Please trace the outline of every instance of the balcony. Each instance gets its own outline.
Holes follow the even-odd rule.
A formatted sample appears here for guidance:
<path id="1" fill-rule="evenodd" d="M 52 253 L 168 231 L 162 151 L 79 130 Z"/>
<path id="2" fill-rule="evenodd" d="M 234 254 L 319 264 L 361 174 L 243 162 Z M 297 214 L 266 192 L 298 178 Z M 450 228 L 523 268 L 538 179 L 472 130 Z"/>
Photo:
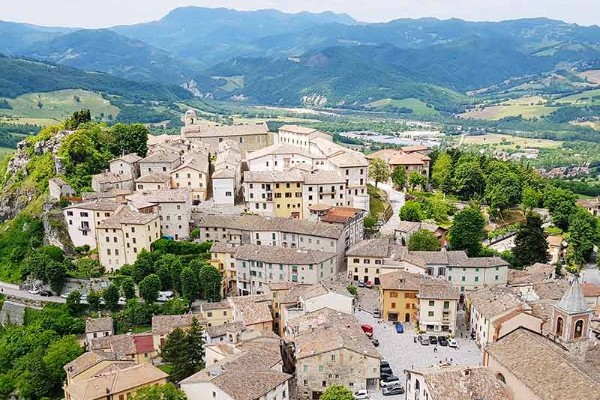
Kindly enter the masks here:
<path id="1" fill-rule="evenodd" d="M 78 229 L 83 232 L 87 232 L 91 230 L 89 226 L 80 226 Z"/>
<path id="2" fill-rule="evenodd" d="M 450 318 L 448 317 L 442 317 L 442 323 L 445 324 L 450 324 Z"/>

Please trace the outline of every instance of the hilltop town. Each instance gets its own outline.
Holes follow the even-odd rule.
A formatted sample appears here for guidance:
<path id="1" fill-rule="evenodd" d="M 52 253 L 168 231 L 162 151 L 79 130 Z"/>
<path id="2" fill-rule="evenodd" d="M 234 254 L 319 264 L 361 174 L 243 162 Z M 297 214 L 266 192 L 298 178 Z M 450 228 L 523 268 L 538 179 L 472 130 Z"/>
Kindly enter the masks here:
<path id="1" fill-rule="evenodd" d="M 485 205 L 460 200 L 474 197 L 468 186 L 478 178 L 469 174 L 483 162 L 461 155 L 453 166 L 450 153 L 418 145 L 381 150 L 367 155 L 335 142 L 331 133 L 285 123 L 273 129 L 266 124 L 219 125 L 206 123 L 189 109 L 179 135 L 146 136 L 141 139 L 143 154 L 125 152 L 106 161 L 107 168 L 89 176 L 89 189 L 76 183 L 63 156 L 65 143 L 90 127 L 84 122 L 74 129 L 63 129 L 37 147 L 40 153 L 53 156 L 56 171 L 42 196 L 47 217 L 46 245 L 27 258 L 22 286 L 3 284 L 3 303 L 0 320 L 16 332 L 19 326 L 45 326 L 60 313 L 67 326 L 51 326 L 69 341 L 55 378 L 44 391 L 61 390 L 67 400 L 161 398 L 160 391 L 192 400 L 229 400 L 346 399 L 334 393 L 348 391 L 355 400 L 394 398 L 446 400 L 481 399 L 600 399 L 600 285 L 589 261 L 596 250 L 581 239 L 587 234 L 578 221 L 597 221 L 597 205 L 592 199 L 579 202 L 532 174 L 518 199 L 502 202 L 495 185 L 509 192 L 513 183 L 494 179 L 485 182 Z M 488 174 L 521 179 L 528 174 L 509 162 L 489 161 Z M 525 188 L 555 194 L 572 208 L 565 224 L 564 210 Z M 518 210 L 522 216 L 515 230 L 489 231 Z M 8 166 L 17 170 L 30 144 Z M 49 141 L 62 150 L 46 152 Z M 461 172 L 468 176 L 466 186 L 460 186 Z"/>

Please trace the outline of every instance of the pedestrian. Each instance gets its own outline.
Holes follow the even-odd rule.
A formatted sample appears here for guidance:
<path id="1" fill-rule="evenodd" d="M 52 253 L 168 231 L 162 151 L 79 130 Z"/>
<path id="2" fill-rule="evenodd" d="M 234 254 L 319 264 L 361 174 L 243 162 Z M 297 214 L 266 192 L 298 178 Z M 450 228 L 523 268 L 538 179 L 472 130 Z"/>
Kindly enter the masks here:
<path id="1" fill-rule="evenodd" d="M 437 346 L 435 346 L 434 349 L 434 353 L 437 353 Z"/>
<path id="2" fill-rule="evenodd" d="M 453 363 L 453 359 L 451 357 L 450 359 L 450 363 Z"/>
<path id="3" fill-rule="evenodd" d="M 461 335 L 461 338 L 463 338 L 463 332 L 461 330 L 461 334 L 460 332 Z"/>

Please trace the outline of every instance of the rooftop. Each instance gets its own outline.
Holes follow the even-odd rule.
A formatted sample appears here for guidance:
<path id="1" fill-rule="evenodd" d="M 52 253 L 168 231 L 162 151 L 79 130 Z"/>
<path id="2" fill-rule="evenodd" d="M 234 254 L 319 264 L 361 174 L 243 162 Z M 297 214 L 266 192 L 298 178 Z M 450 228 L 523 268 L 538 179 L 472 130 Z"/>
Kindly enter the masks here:
<path id="1" fill-rule="evenodd" d="M 303 182 L 304 178 L 301 172 L 296 169 L 291 170 L 279 171 L 248 171 L 244 172 L 244 182 L 267 182 L 269 183 L 274 182 Z"/>
<path id="2" fill-rule="evenodd" d="M 547 264 L 537 263 L 533 265 L 522 270 L 517 270 L 509 269 L 508 274 L 508 284 L 515 285 L 530 284 L 542 282 L 547 280 L 553 276 L 555 268 L 551 265 Z"/>
<path id="3" fill-rule="evenodd" d="M 139 177 L 139 178 L 135 179 L 135 183 L 164 183 L 168 181 L 170 181 L 171 177 L 170 173 L 166 172 L 153 172 L 146 174 Z"/>
<path id="4" fill-rule="evenodd" d="M 135 163 L 143 159 L 135 153 L 131 153 L 113 159 L 109 161 L 111 163 L 117 161 L 122 161 L 131 164 Z"/>
<path id="5" fill-rule="evenodd" d="M 126 359 L 124 356 L 113 353 L 102 351 L 91 351 L 83 354 L 67 364 L 62 368 L 72 377 L 74 377 L 103 361 L 120 361 L 134 363 L 134 361 L 130 359 Z"/>
<path id="6" fill-rule="evenodd" d="M 111 172 L 106 172 L 98 174 L 92 176 L 93 180 L 99 183 L 118 183 L 132 180 L 132 177 L 130 175 L 113 173 Z"/>
<path id="7" fill-rule="evenodd" d="M 243 317 L 243 321 L 247 327 L 251 325 L 272 321 L 272 317 L 270 307 L 271 303 L 271 299 L 268 295 L 260 295 L 238 296 L 228 298 L 232 307 L 236 313 L 239 312 Z"/>
<path id="8" fill-rule="evenodd" d="M 587 283 L 582 283 L 580 284 L 582 292 L 585 297 L 600 297 L 600 286 L 596 284 L 589 282 L 585 282 Z"/>
<path id="9" fill-rule="evenodd" d="M 334 239 L 339 239 L 342 234 L 342 228 L 336 225 L 320 222 L 287 218 L 268 217 L 253 215 L 241 215 L 237 216 L 201 214 L 197 226 L 202 227 L 224 228 L 245 231 L 269 231 L 291 233 L 316 236 Z"/>
<path id="10" fill-rule="evenodd" d="M 295 154 L 300 155 L 311 158 L 314 157 L 300 147 L 288 144 L 275 144 L 255 151 L 250 152 L 246 155 L 246 159 L 250 161 L 267 155 L 293 155 Z"/>
<path id="11" fill-rule="evenodd" d="M 125 197 L 129 200 L 135 201 L 136 200 L 140 201 L 141 200 L 146 201 L 152 203 L 187 203 L 191 202 L 191 194 L 190 190 L 186 189 L 167 189 L 163 190 L 159 190 L 151 191 L 147 193 L 138 193 Z"/>
<path id="12" fill-rule="evenodd" d="M 337 257 L 337 253 L 318 251 L 320 250 L 303 250 L 295 248 L 289 248 L 277 246 L 271 246 L 253 245 L 250 244 L 237 247 L 235 254 L 235 259 L 258 261 L 271 264 L 282 264 L 307 265 L 318 264 Z"/>
<path id="13" fill-rule="evenodd" d="M 71 400 L 88 400 L 105 399 L 108 394 L 113 394 L 130 391 L 140 386 L 154 383 L 166 379 L 168 375 L 156 367 L 148 363 L 144 363 L 97 376 L 86 380 L 72 383 L 64 388 Z"/>
<path id="14" fill-rule="evenodd" d="M 419 289 L 422 278 L 422 275 L 418 274 L 411 273 L 406 271 L 397 271 L 395 272 L 387 273 L 380 275 L 380 285 L 381 289 L 386 290 L 395 290 L 418 291 Z"/>
<path id="15" fill-rule="evenodd" d="M 145 225 L 153 221 L 158 219 L 158 215 L 153 213 L 142 213 L 132 209 L 125 205 L 121 205 L 119 209 L 115 211 L 114 215 L 106 219 L 98 224 L 97 228 L 106 229 L 120 229 L 122 225 Z"/>
<path id="16" fill-rule="evenodd" d="M 259 124 L 233 125 L 193 125 L 182 128 L 185 137 L 191 138 L 214 137 L 243 136 L 250 135 L 267 135 L 269 132 L 268 126 L 264 123 Z"/>
<path id="17" fill-rule="evenodd" d="M 583 313 L 589 311 L 589 308 L 585 300 L 584 294 L 579 282 L 579 279 L 576 277 L 571 284 L 569 288 L 565 293 L 561 300 L 557 303 L 556 307 L 569 314 L 574 314 Z"/>
<path id="18" fill-rule="evenodd" d="M 206 328 L 206 333 L 210 338 L 214 338 L 226 335 L 229 332 L 238 333 L 236 332 L 241 332 L 246 329 L 243 321 L 235 321 L 237 322 L 232 322 L 214 326 L 210 326 Z"/>
<path id="19" fill-rule="evenodd" d="M 204 173 L 208 173 L 209 169 L 209 162 L 208 155 L 204 154 L 195 154 L 187 159 L 183 164 L 172 171 L 171 174 L 176 173 L 181 170 L 188 168 Z"/>
<path id="20" fill-rule="evenodd" d="M 125 356 L 135 354 L 137 353 L 134 337 L 133 335 L 125 334 L 120 335 L 114 335 L 96 338 L 91 341 L 91 349 L 94 351 L 105 351 L 116 354 L 120 356 Z"/>
<path id="21" fill-rule="evenodd" d="M 313 170 L 311 171 L 306 171 L 302 173 L 304 180 L 305 184 L 313 185 L 334 184 L 345 183 L 346 181 L 340 174 L 338 171 Z"/>
<path id="22" fill-rule="evenodd" d="M 180 159 L 181 155 L 175 151 L 165 149 L 161 149 L 148 154 L 146 157 L 139 161 L 141 163 L 158 163 L 162 162 L 169 163 L 175 162 Z"/>
<path id="23" fill-rule="evenodd" d="M 410 372 L 422 375 L 425 379 L 429 392 L 431 400 L 510 400 L 513 398 L 510 394 L 487 367 L 477 366 L 443 366 L 410 370 Z"/>
<path id="24" fill-rule="evenodd" d="M 152 318 L 152 333 L 158 335 L 164 336 L 170 333 L 177 328 L 186 329 L 191 326 L 193 318 L 195 317 L 201 325 L 205 325 L 205 320 L 201 314 L 184 314 L 180 315 L 154 315 Z"/>
<path id="25" fill-rule="evenodd" d="M 284 125 L 279 128 L 279 131 L 283 131 L 306 135 L 317 132 L 319 132 L 317 129 L 295 125 Z"/>
<path id="26" fill-rule="evenodd" d="M 105 317 L 101 318 L 88 318 L 86 321 L 86 328 L 85 332 L 90 333 L 106 331 L 113 331 L 113 321 L 112 317 Z"/>
<path id="27" fill-rule="evenodd" d="M 510 371 L 542 400 L 585 399 L 599 399 L 598 384 L 600 377 L 599 371 L 579 360 L 555 343 L 543 336 L 522 328 L 520 328 L 499 339 L 486 350 L 494 359 Z"/>
<path id="28" fill-rule="evenodd" d="M 429 278 L 425 277 L 421 282 L 419 289 L 418 297 L 421 299 L 450 300 L 458 300 L 460 296 L 458 289 L 444 279 Z"/>
<path id="29" fill-rule="evenodd" d="M 487 319 L 492 319 L 497 316 L 506 312 L 520 307 L 522 303 L 519 298 L 516 291 L 510 288 L 486 286 L 472 292 L 467 295 L 470 300 L 473 307 Z"/>
<path id="30" fill-rule="evenodd" d="M 66 209 L 80 209 L 92 211 L 115 211 L 121 204 L 113 200 L 106 199 L 100 198 L 100 199 L 87 202 L 79 203 L 74 204 L 65 208 Z"/>

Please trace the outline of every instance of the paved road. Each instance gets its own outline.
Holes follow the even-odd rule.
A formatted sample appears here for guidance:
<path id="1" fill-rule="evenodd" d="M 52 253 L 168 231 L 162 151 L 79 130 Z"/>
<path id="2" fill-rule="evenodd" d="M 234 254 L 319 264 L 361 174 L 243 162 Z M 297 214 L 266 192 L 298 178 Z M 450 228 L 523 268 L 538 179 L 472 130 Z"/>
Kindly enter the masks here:
<path id="1" fill-rule="evenodd" d="M 512 250 L 515 246 L 515 241 L 516 235 L 510 237 L 503 240 L 497 242 L 489 246 L 491 248 L 501 253 L 504 251 L 508 250 L 508 251 Z"/>
<path id="2" fill-rule="evenodd" d="M 47 302 L 64 303 L 67 301 L 60 297 L 56 296 L 48 297 L 44 297 L 39 295 L 35 295 L 30 293 L 26 290 L 20 290 L 14 285 L 3 282 L 0 282 L 0 293 L 5 295 L 27 300 L 42 301 Z"/>
<path id="3" fill-rule="evenodd" d="M 394 190 L 391 185 L 384 183 L 379 183 L 378 188 L 382 189 L 388 194 L 389 200 L 392 206 L 393 212 L 391 217 L 380 229 L 380 234 L 383 236 L 394 236 L 394 230 L 397 228 L 400 221 L 399 212 L 405 202 L 405 193 Z"/>
<path id="4" fill-rule="evenodd" d="M 587 264 L 585 268 L 581 271 L 581 279 L 583 282 L 587 282 L 594 283 L 598 285 L 600 285 L 600 270 L 596 265 L 592 264 Z"/>

